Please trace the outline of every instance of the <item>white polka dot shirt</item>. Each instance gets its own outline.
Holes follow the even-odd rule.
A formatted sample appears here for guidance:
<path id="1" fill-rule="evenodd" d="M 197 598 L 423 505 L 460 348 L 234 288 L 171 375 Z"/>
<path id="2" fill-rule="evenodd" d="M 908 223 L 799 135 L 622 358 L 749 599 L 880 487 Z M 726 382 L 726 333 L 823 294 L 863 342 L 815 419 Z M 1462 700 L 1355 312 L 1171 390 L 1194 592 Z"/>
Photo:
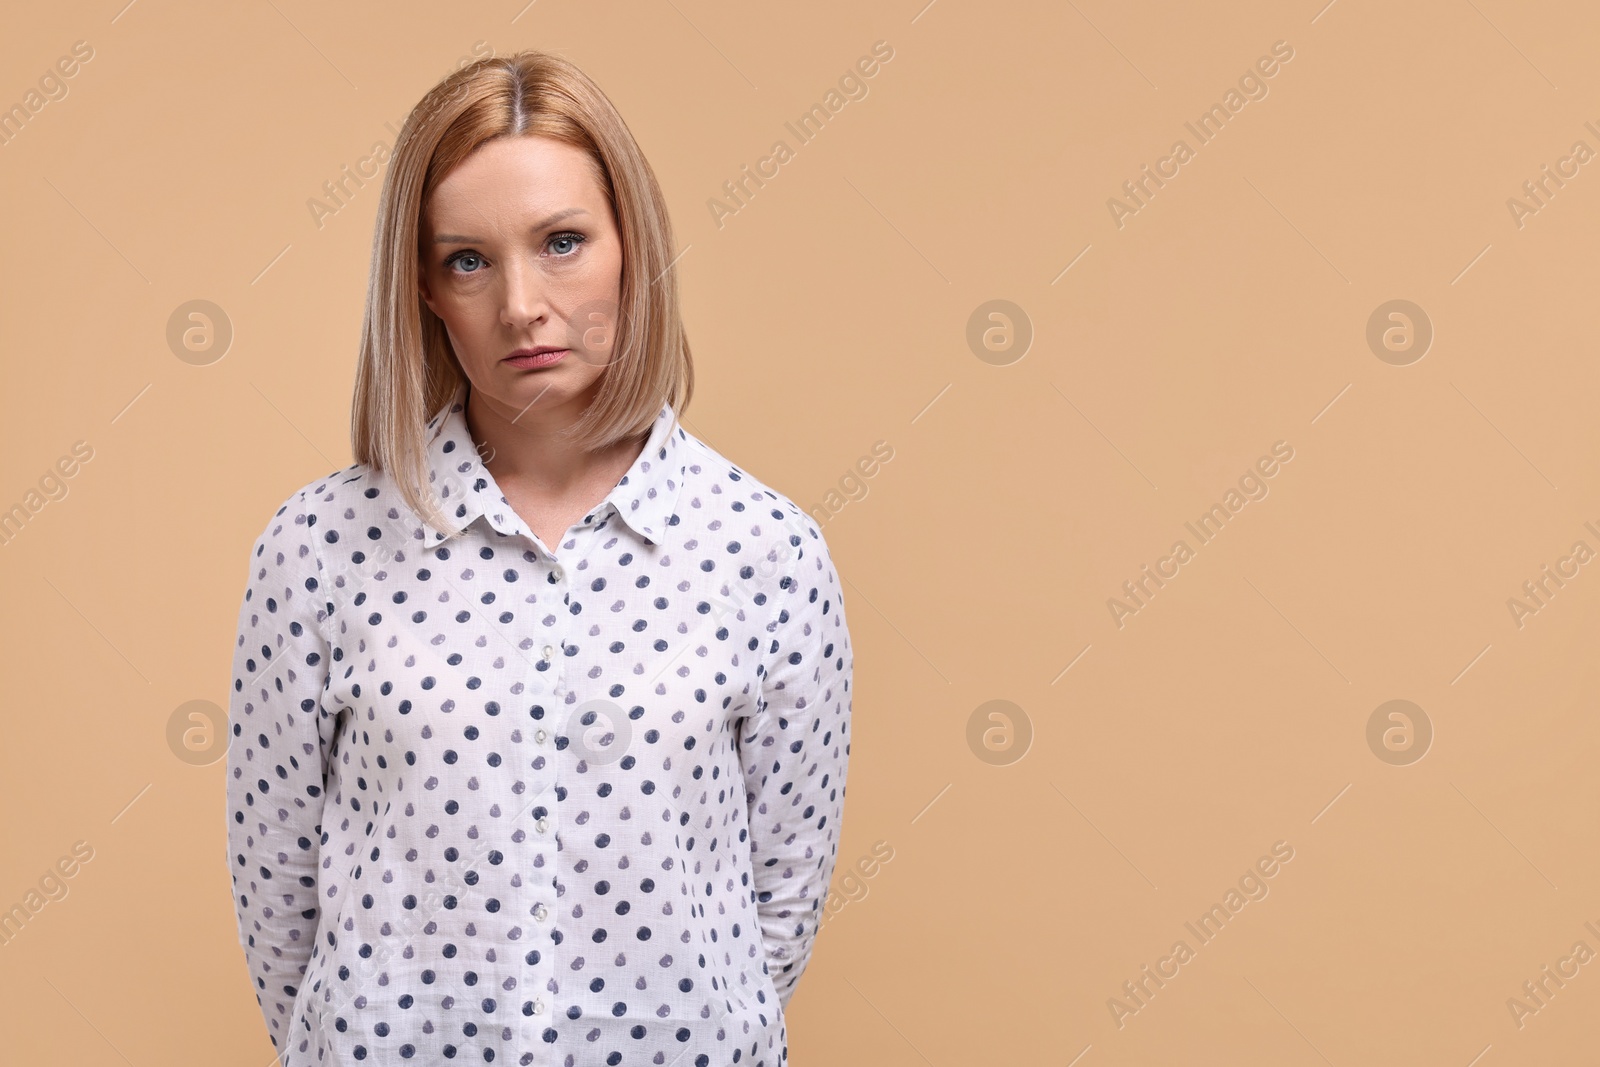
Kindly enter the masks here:
<path id="1" fill-rule="evenodd" d="M 808 514 L 685 431 L 665 404 L 638 459 L 606 499 L 548 549 L 506 502 L 474 447 L 465 420 L 466 383 L 427 426 L 429 475 L 453 528 L 427 529 L 386 474 L 358 464 L 302 487 L 274 514 L 253 547 L 234 654 L 226 763 L 228 844 L 240 938 L 262 1013 L 285 1067 L 331 1067 L 360 1063 L 778 1067 L 788 1060 L 784 1010 L 811 955 L 837 854 L 849 752 L 852 658 L 839 581 L 823 537 Z"/>

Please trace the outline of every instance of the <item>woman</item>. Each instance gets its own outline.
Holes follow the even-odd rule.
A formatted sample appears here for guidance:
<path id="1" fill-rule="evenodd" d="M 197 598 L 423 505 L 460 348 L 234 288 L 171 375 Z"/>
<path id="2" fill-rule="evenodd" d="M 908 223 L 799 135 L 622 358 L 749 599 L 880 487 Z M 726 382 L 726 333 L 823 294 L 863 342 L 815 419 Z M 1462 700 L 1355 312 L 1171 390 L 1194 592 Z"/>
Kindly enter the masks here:
<path id="1" fill-rule="evenodd" d="M 270 1035 L 287 1067 L 450 1060 L 543 1065 L 783 1064 L 787 1058 L 784 1010 L 809 959 L 836 857 L 849 748 L 851 653 L 839 582 L 824 539 L 803 511 L 685 431 L 676 420 L 692 393 L 691 357 L 679 318 L 671 230 L 658 184 L 621 117 L 589 78 L 560 58 L 531 52 L 479 61 L 447 77 L 420 102 L 402 129 L 383 184 L 353 409 L 354 465 L 310 483 L 285 500 L 254 545 L 233 667 L 227 790 L 229 843 L 240 937 Z"/>

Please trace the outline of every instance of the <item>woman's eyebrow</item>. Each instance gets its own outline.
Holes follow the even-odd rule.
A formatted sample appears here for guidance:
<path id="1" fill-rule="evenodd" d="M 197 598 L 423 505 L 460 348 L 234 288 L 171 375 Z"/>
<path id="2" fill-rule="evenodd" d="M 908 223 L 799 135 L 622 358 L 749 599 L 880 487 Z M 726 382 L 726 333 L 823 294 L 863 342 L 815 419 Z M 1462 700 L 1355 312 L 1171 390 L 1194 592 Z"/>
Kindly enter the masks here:
<path id="1" fill-rule="evenodd" d="M 530 229 L 535 231 L 544 229 L 557 222 L 572 216 L 588 214 L 585 208 L 570 208 L 555 213 L 535 223 Z M 436 236 L 433 243 L 477 243 L 483 241 L 481 237 L 450 234 L 441 234 Z"/>

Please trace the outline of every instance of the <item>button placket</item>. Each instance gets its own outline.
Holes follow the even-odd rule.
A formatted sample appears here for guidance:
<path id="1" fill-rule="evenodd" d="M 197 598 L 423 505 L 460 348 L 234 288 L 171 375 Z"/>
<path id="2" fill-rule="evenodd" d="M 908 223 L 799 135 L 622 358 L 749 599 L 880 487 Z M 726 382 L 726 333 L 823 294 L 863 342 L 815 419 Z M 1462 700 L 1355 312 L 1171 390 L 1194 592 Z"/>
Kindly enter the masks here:
<path id="1" fill-rule="evenodd" d="M 547 635 L 546 643 L 538 647 L 546 669 L 534 671 L 529 694 L 544 697 L 538 701 L 547 707 L 547 718 L 532 730 L 532 737 L 539 749 L 537 756 L 543 758 L 546 791 L 552 798 L 556 795 L 557 763 L 553 734 L 560 726 L 553 716 L 558 715 L 565 687 L 560 655 L 565 646 L 563 628 Z M 547 853 L 548 862 L 537 882 L 536 891 L 553 898 L 555 881 L 559 868 L 559 854 L 553 850 L 554 806 L 535 819 L 533 829 L 537 836 L 536 847 L 553 846 Z M 543 900 L 537 900 L 530 913 L 544 935 L 539 941 L 548 945 L 548 926 L 554 921 L 552 905 Z M 558 579 L 553 589 L 548 583 L 547 588 L 560 595 L 563 616 L 566 596 L 559 584 L 565 577 L 565 569 L 550 556 L 552 574 Z M 547 1005 L 543 997 L 536 997 L 531 1004 L 532 1016 L 539 1017 L 546 1013 Z M 547 950 L 542 957 L 550 967 L 554 967 L 554 958 Z M 543 546 L 539 545 L 540 552 L 548 555 Z"/>
<path id="2" fill-rule="evenodd" d="M 542 700 L 551 715 L 558 715 L 566 692 L 565 677 L 561 656 L 566 646 L 565 630 L 570 618 L 570 593 L 566 583 L 568 569 L 551 556 L 548 574 L 555 580 L 546 584 L 558 596 L 560 624 L 554 633 L 549 634 L 539 650 L 547 670 L 533 672 L 532 695 L 548 686 L 548 697 Z M 533 729 L 532 737 L 543 756 L 547 788 L 557 784 L 556 769 L 559 765 L 553 747 L 553 732 L 563 725 L 552 718 Z M 555 830 L 553 807 L 533 821 L 539 844 L 555 845 L 552 839 Z M 560 853 L 551 850 L 545 875 L 538 880 L 536 891 L 553 894 Z M 552 905 L 541 899 L 533 905 L 530 913 L 543 931 L 553 920 Z M 539 1016 L 546 1012 L 546 1004 L 542 997 L 532 1001 L 532 1015 Z M 542 957 L 553 966 L 554 960 L 548 952 Z M 547 789 L 552 797 L 556 792 L 554 788 Z M 546 551 L 533 537 L 541 552 Z"/>
<path id="3" fill-rule="evenodd" d="M 569 592 L 564 586 L 566 571 L 563 565 L 551 556 L 549 574 L 555 581 L 546 583 L 559 596 L 557 614 L 561 621 L 543 648 L 544 659 L 551 665 L 549 679 L 553 698 L 564 698 L 566 692 L 565 675 L 561 661 L 563 652 L 566 646 L 565 629 L 570 615 Z"/>

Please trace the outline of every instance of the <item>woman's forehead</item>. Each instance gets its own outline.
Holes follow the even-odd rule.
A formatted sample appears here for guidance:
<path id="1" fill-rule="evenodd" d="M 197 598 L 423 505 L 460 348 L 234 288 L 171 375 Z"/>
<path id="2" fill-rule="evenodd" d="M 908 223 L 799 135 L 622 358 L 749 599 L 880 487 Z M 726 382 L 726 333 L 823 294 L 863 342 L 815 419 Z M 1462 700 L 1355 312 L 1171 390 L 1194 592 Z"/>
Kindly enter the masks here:
<path id="1" fill-rule="evenodd" d="M 590 157 L 582 149 L 544 137 L 528 136 L 491 141 L 478 148 L 440 181 L 429 201 L 427 214 L 440 229 L 479 225 L 492 221 L 514 223 L 519 230 L 563 211 L 597 212 L 606 201 Z"/>

